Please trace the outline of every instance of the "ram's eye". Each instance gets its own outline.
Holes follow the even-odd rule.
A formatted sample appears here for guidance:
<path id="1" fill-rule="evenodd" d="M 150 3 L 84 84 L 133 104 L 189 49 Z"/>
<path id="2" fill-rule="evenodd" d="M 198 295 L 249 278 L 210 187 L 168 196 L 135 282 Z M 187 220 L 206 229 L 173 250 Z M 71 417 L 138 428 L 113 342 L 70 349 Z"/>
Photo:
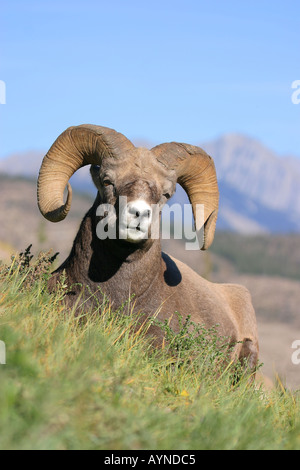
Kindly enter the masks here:
<path id="1" fill-rule="evenodd" d="M 111 182 L 110 180 L 104 180 L 103 183 L 104 186 L 107 187 L 113 184 Z"/>
<path id="2" fill-rule="evenodd" d="M 162 195 L 167 199 L 170 199 L 171 197 L 172 196 L 168 193 L 166 193 Z"/>

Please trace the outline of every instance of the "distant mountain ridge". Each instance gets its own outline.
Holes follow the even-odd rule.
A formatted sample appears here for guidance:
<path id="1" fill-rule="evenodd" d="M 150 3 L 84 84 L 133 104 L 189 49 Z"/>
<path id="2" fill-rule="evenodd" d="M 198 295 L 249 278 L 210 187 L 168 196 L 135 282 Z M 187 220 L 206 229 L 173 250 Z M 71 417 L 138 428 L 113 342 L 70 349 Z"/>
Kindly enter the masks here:
<path id="1" fill-rule="evenodd" d="M 300 232 L 300 160 L 295 157 L 280 157 L 256 140 L 242 135 L 230 134 L 221 137 L 214 141 L 202 144 L 203 148 L 214 158 L 220 183 L 221 199 L 221 219 L 228 219 L 224 214 L 229 208 L 238 214 L 242 214 L 251 220 L 256 222 L 262 230 L 273 232 Z"/>
<path id="2" fill-rule="evenodd" d="M 214 158 L 218 176 L 220 191 L 220 212 L 217 228 L 226 229 L 241 233 L 300 232 L 300 159 L 291 156 L 287 157 L 280 157 L 257 140 L 240 134 L 227 134 L 215 140 L 198 145 Z M 35 151 L 12 155 L 0 161 L 0 172 L 16 176 L 37 177 L 39 169 L 44 153 Z M 71 183 L 75 189 L 95 195 L 95 190 L 90 177 L 88 168 L 83 168 L 72 177 Z M 171 202 L 187 203 L 187 196 L 179 186 Z M 135 141 L 136 145 L 151 147 L 151 142 Z"/>
<path id="3" fill-rule="evenodd" d="M 220 181 L 225 183 L 243 194 L 248 196 L 251 200 L 263 205 L 267 208 L 276 211 L 290 211 L 291 217 L 300 215 L 300 160 L 291 157 L 287 158 L 279 157 L 256 140 L 240 135 L 233 134 L 226 135 L 215 141 L 203 145 L 203 147 L 208 153 L 212 155 L 215 161 Z"/>

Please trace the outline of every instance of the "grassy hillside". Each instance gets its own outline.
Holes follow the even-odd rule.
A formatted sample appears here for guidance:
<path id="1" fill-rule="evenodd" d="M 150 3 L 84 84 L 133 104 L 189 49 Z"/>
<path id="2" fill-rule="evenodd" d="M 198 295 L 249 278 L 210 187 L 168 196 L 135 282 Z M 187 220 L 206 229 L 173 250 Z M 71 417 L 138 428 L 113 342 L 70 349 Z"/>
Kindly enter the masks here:
<path id="1" fill-rule="evenodd" d="M 282 235 L 269 235 L 249 236 L 226 232 L 217 232 L 211 251 L 227 261 L 233 265 L 238 273 L 254 274 L 274 276 L 300 280 L 300 238 L 299 234 Z"/>
<path id="2" fill-rule="evenodd" d="M 200 334 L 201 348 L 193 335 L 183 327 L 180 335 L 171 336 L 171 346 L 154 352 L 145 336 L 147 325 L 131 330 L 137 323 L 127 306 L 123 311 L 113 312 L 107 303 L 100 304 L 94 315 L 82 305 L 80 318 L 75 319 L 73 314 L 65 310 L 61 301 L 64 290 L 64 283 L 55 295 L 50 295 L 45 288 L 49 264 L 45 256 L 29 268 L 26 257 L 21 264 L 16 262 L 9 268 L 3 266 L 0 273 L 0 340 L 5 342 L 7 350 L 7 365 L 0 366 L 0 420 L 1 424 L 0 449 L 171 449 L 300 449 L 300 397 L 287 391 L 281 385 L 269 393 L 250 383 L 247 377 L 242 377 L 238 385 L 233 383 L 234 367 L 230 366 L 220 375 L 220 361 L 225 357 L 216 346 L 215 335 Z M 191 362 L 189 358 L 197 353 L 198 358 Z"/>
<path id="3" fill-rule="evenodd" d="M 170 254 L 188 264 L 201 275 L 215 282 L 232 282 L 245 285 L 250 290 L 258 319 L 262 359 L 267 374 L 273 378 L 275 368 L 289 387 L 300 388 L 299 367 L 291 363 L 291 343 L 299 338 L 300 318 L 299 314 L 300 292 L 300 235 L 253 236 L 249 237 L 225 232 L 217 232 L 212 248 L 206 252 L 185 251 L 185 244 L 178 240 L 163 240 L 163 249 Z M 60 251 L 58 263 L 63 261 L 68 254 L 82 218 L 92 203 L 91 198 L 75 193 L 71 210 L 66 220 L 58 224 L 53 224 L 44 220 L 38 210 L 36 202 L 36 182 L 18 178 L 8 178 L 0 175 L 0 259 L 9 262 L 11 254 L 24 249 L 32 243 L 34 253 L 52 248 L 54 252 Z"/>
<path id="4" fill-rule="evenodd" d="M 11 246 L 4 253 L 3 258 L 7 259 L 11 253 L 22 250 L 31 244 L 33 245 L 33 250 L 36 254 L 41 250 L 47 250 L 51 248 L 55 251 L 59 251 L 61 262 L 68 255 L 81 220 L 92 204 L 92 198 L 83 194 L 74 194 L 72 207 L 67 219 L 59 224 L 54 224 L 45 220 L 40 213 L 37 206 L 36 185 L 36 181 L 25 179 L 9 177 L 0 175 L 0 243 Z"/>

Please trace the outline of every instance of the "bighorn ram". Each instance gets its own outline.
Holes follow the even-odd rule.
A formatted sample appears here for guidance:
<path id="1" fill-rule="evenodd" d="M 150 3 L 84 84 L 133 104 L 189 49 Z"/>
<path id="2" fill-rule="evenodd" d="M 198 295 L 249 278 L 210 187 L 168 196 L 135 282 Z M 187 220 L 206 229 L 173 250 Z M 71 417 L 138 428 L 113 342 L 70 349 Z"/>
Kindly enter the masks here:
<path id="1" fill-rule="evenodd" d="M 197 204 L 204 204 L 204 243 L 202 249 L 207 249 L 213 241 L 218 211 L 219 195 L 214 160 L 200 148 L 182 143 L 167 143 L 159 145 L 150 150 L 135 147 L 125 136 L 111 129 L 92 125 L 83 125 L 69 128 L 60 135 L 44 158 L 38 180 L 38 205 L 43 216 L 54 223 L 66 218 L 71 205 L 72 193 L 68 180 L 81 167 L 91 164 L 91 174 L 98 191 L 95 202 L 83 220 L 69 257 L 53 275 L 49 283 L 53 287 L 64 270 L 70 290 L 69 302 L 75 301 L 81 290 L 78 284 L 88 287 L 99 296 L 105 293 L 116 308 L 123 304 L 131 295 L 135 294 L 135 309 L 150 317 L 157 311 L 159 320 L 170 319 L 172 328 L 176 331 L 178 319 L 174 312 L 180 312 L 183 317 L 190 314 L 192 320 L 210 327 L 219 324 L 219 333 L 238 342 L 234 355 L 240 359 L 247 358 L 251 368 L 256 365 L 258 354 L 258 344 L 256 320 L 249 293 L 245 288 L 237 285 L 215 284 L 205 280 L 184 264 L 161 252 L 160 240 L 144 236 L 150 229 L 152 217 L 152 205 L 158 205 L 160 210 L 174 193 L 177 182 L 183 187 L 188 196 L 195 215 Z M 100 219 L 97 208 L 104 203 L 118 207 L 120 196 L 127 197 L 126 216 L 117 218 L 117 239 L 100 239 L 97 235 L 97 225 Z M 150 331 L 160 342 L 162 334 L 158 327 L 152 326 Z M 141 224 L 133 228 L 127 221 L 138 216 Z M 63 200 L 64 189 L 68 186 L 67 202 Z M 196 231 L 202 228 L 195 216 Z"/>

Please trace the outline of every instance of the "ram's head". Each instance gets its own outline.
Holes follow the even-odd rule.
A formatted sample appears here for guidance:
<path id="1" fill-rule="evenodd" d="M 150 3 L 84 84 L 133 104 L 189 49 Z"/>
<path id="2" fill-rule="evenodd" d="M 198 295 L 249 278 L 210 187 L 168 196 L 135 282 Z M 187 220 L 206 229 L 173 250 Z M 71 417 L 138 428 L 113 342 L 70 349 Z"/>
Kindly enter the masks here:
<path id="1" fill-rule="evenodd" d="M 111 129 L 92 125 L 83 125 L 69 128 L 59 136 L 43 160 L 38 181 L 38 202 L 39 208 L 44 217 L 53 222 L 59 222 L 66 217 L 70 209 L 72 198 L 72 192 L 69 180 L 78 169 L 86 165 L 91 165 L 92 178 L 100 194 L 101 202 L 118 208 L 120 201 L 126 199 L 126 207 L 119 211 L 118 228 L 118 236 L 132 243 L 138 243 L 148 237 L 153 219 L 153 206 L 157 207 L 161 210 L 166 201 L 174 194 L 177 182 L 184 188 L 192 205 L 197 231 L 202 229 L 204 222 L 204 243 L 202 249 L 207 249 L 213 241 L 218 211 L 219 195 L 215 167 L 212 158 L 198 147 L 175 142 L 162 144 L 150 150 L 135 147 L 125 136 Z M 204 220 L 197 220 L 197 204 L 204 205 Z M 63 197 L 66 185 L 68 188 L 68 196 L 65 204 Z M 135 218 L 139 218 L 139 224 L 134 223 Z"/>

